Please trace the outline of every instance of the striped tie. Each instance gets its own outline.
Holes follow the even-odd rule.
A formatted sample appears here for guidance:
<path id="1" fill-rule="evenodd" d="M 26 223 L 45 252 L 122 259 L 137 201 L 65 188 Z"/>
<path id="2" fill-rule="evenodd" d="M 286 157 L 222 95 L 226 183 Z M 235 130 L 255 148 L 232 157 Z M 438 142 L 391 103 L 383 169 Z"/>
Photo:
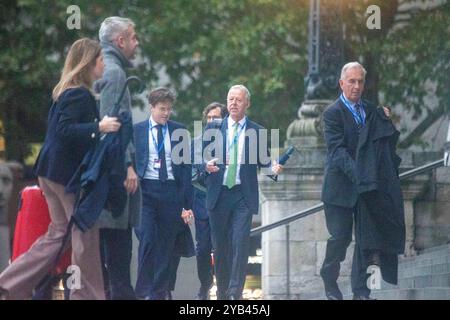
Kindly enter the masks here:
<path id="1" fill-rule="evenodd" d="M 226 182 L 226 186 L 230 189 L 234 186 L 236 185 L 237 162 L 238 154 L 238 142 L 237 135 L 238 131 L 237 129 L 239 124 L 237 121 L 233 126 L 233 135 L 231 150 L 230 148 L 229 155 L 230 159 L 227 173 Z"/>

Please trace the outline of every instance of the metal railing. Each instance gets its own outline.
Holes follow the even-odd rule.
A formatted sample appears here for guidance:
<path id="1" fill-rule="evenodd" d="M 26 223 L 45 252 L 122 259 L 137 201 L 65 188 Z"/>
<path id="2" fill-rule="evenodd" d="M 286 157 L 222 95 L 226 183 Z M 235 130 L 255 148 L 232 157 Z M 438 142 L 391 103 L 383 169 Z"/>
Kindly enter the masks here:
<path id="1" fill-rule="evenodd" d="M 290 236 L 290 228 L 289 224 L 297 220 L 308 216 L 318 212 L 322 211 L 324 207 L 323 202 L 316 205 L 304 210 L 300 211 L 278 221 L 252 229 L 250 235 L 251 236 L 255 236 L 276 228 L 283 226 L 285 226 L 286 230 L 286 291 L 288 300 L 290 296 Z M 399 175 L 400 180 L 403 180 L 419 175 L 419 174 L 428 172 L 440 167 L 444 166 L 444 158 L 439 160 L 435 161 L 404 172 Z"/>

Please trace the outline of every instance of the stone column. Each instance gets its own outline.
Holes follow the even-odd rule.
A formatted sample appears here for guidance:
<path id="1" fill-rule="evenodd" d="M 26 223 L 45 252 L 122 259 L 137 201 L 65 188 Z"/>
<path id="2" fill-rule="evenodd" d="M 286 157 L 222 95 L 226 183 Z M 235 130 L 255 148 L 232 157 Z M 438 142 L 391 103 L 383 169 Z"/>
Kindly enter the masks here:
<path id="1" fill-rule="evenodd" d="M 303 103 L 299 110 L 299 119 L 295 120 L 288 128 L 288 139 L 285 145 L 293 145 L 297 151 L 291 157 L 277 183 L 276 184 L 261 175 L 260 180 L 260 187 L 266 201 L 262 204 L 262 224 L 266 225 L 286 217 L 294 213 L 308 208 L 319 203 L 323 179 L 323 171 L 326 152 L 321 133 L 321 124 L 320 115 L 325 107 L 331 101 L 321 100 L 316 100 Z M 312 215 L 290 224 L 289 230 L 290 280 L 289 290 L 291 294 L 288 298 L 286 277 L 287 271 L 286 254 L 286 227 L 280 227 L 263 234 L 262 239 L 263 262 L 262 267 L 262 286 L 264 299 L 305 299 L 311 297 L 311 288 L 318 288 L 321 283 L 318 273 L 317 266 L 322 254 L 323 242 L 327 237 L 323 213 L 321 212 Z"/>
<path id="2" fill-rule="evenodd" d="M 299 211 L 320 203 L 320 199 L 323 177 L 323 170 L 326 152 L 322 135 L 321 116 L 325 108 L 338 94 L 338 83 L 339 71 L 343 58 L 343 38 L 341 12 L 341 2 L 332 0 L 310 0 L 308 56 L 309 71 L 305 78 L 305 100 L 299 108 L 298 117 L 288 127 L 286 145 L 294 145 L 298 152 L 292 157 L 278 183 L 270 183 L 261 178 L 261 191 L 266 200 L 262 206 L 262 225 L 273 222 Z M 318 213 L 290 224 L 290 239 L 286 240 L 286 229 L 282 227 L 263 234 L 262 239 L 263 260 L 262 271 L 262 282 L 264 298 L 268 299 L 305 298 L 311 297 L 312 288 L 317 288 L 321 282 L 318 276 L 318 262 L 321 258 L 323 244 L 327 237 L 323 213 Z M 287 269 L 286 256 L 286 245 L 289 240 L 290 248 L 290 281 L 289 290 L 286 280 Z"/>

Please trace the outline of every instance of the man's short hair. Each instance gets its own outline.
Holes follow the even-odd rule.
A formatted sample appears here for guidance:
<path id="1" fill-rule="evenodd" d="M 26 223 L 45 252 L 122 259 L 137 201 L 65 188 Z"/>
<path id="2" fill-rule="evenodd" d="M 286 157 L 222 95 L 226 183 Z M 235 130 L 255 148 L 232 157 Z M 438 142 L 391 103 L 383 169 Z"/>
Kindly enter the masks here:
<path id="1" fill-rule="evenodd" d="M 123 34 L 127 31 L 130 26 L 135 27 L 135 23 L 129 18 L 124 18 L 116 16 L 112 16 L 105 19 L 102 23 L 99 32 L 99 38 L 101 42 L 107 42 L 112 43 L 118 36 Z"/>
<path id="2" fill-rule="evenodd" d="M 204 108 L 204 109 L 202 113 L 203 117 L 204 122 L 205 121 L 209 112 L 217 108 L 220 108 L 221 116 L 223 119 L 228 113 L 228 112 L 225 106 L 225 105 L 222 104 L 218 102 L 213 102 Z"/>
<path id="3" fill-rule="evenodd" d="M 158 87 L 158 88 L 151 90 L 148 96 L 148 100 L 149 104 L 153 107 L 158 103 L 161 102 L 165 102 L 167 101 L 173 104 L 175 101 L 175 94 L 171 92 L 168 88 L 162 87 Z"/>
<path id="4" fill-rule="evenodd" d="M 238 89 L 243 91 L 245 94 L 249 105 L 250 105 L 250 101 L 251 95 L 249 91 L 244 85 L 240 84 L 236 85 L 234 85 L 230 88 L 228 92 L 229 92 L 234 89 Z"/>
<path id="5" fill-rule="evenodd" d="M 358 62 L 354 61 L 356 62 L 350 62 L 344 65 L 342 69 L 340 79 L 343 80 L 345 79 L 345 75 L 346 73 L 349 69 L 358 68 L 361 70 L 362 70 L 364 79 L 367 73 L 366 69 Z"/>

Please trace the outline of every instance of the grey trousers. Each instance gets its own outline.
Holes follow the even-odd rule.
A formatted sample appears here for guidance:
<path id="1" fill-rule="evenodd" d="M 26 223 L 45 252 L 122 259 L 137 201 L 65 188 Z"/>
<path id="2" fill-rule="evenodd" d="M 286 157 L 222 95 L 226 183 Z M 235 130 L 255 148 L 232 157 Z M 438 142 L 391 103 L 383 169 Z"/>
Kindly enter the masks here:
<path id="1" fill-rule="evenodd" d="M 32 291 L 47 273 L 53 262 L 61 245 L 68 223 L 72 214 L 75 200 L 74 194 L 65 193 L 64 186 L 39 176 L 39 183 L 44 193 L 49 209 L 51 221 L 47 233 L 36 240 L 29 250 L 16 259 L 9 267 L 0 274 L 0 287 L 8 292 L 8 299 L 27 299 L 31 297 Z M 72 255 L 72 265 L 77 266 L 80 271 L 79 281 L 72 281 L 76 285 L 70 291 L 70 300 L 104 300 L 105 298 L 100 252 L 99 230 L 95 227 L 83 233 L 75 225 L 71 233 Z"/>

